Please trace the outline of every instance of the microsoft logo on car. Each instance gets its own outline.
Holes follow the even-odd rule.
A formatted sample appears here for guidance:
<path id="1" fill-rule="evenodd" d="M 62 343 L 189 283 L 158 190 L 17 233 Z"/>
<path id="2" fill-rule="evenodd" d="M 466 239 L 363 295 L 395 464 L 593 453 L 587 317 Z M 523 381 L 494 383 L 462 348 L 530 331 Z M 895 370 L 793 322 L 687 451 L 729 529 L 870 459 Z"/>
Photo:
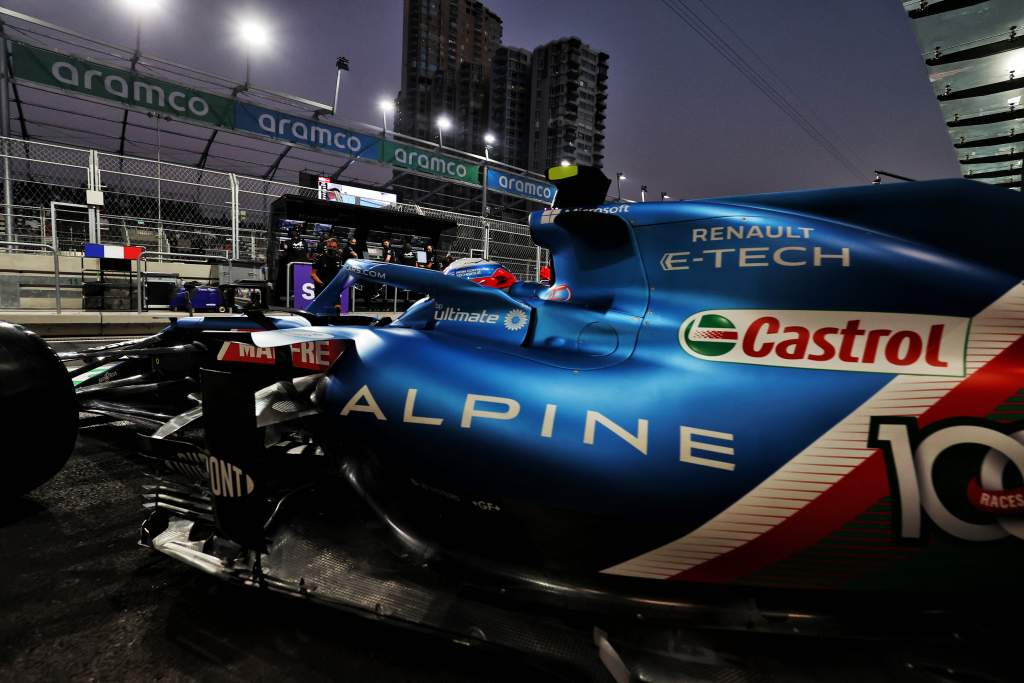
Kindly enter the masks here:
<path id="1" fill-rule="evenodd" d="M 738 341 L 738 333 L 732 321 L 722 315 L 714 314 L 706 314 L 698 317 L 690 322 L 685 328 L 683 338 L 685 346 L 695 354 L 703 356 L 719 356 L 727 353 L 735 347 Z"/>

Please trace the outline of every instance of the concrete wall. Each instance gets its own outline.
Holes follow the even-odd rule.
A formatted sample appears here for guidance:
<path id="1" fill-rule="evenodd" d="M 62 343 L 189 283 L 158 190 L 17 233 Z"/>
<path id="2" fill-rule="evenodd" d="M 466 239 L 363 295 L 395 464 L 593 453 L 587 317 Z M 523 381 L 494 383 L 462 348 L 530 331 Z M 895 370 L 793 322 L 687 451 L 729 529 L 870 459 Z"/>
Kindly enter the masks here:
<path id="1" fill-rule="evenodd" d="M 54 265 L 52 254 L 41 252 L 37 254 L 0 252 L 0 309 L 51 309 L 55 308 Z M 98 279 L 99 259 L 87 259 L 77 256 L 60 256 L 60 276 L 62 307 L 67 310 L 81 309 L 82 299 L 81 288 L 83 277 L 88 280 Z M 218 276 L 216 265 L 163 261 L 153 261 L 145 263 L 145 272 L 151 276 L 177 276 L 184 280 L 197 280 L 201 282 L 214 282 Z"/>

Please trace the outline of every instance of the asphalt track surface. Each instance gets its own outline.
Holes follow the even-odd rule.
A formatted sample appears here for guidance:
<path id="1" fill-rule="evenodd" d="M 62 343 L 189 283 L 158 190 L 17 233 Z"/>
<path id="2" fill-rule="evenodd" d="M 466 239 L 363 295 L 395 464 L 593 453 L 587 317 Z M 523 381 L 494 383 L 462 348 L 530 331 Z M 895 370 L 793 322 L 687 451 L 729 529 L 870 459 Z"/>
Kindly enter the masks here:
<path id="1" fill-rule="evenodd" d="M 139 493 L 147 472 L 125 449 L 85 433 L 69 463 L 55 479 L 0 513 L 0 681 L 120 680 L 199 681 L 447 681 L 456 682 L 585 680 L 573 672 L 543 668 L 514 655 L 464 646 L 426 633 L 404 629 L 284 596 L 229 585 L 138 545 L 138 528 L 143 516 Z M 1000 638 L 911 644 L 862 643 L 748 634 L 694 636 L 701 647 L 720 645 L 730 652 L 730 666 L 696 667 L 705 675 L 678 679 L 689 681 L 969 681 L 973 683 L 1019 680 L 1014 627 Z"/>
<path id="2" fill-rule="evenodd" d="M 55 479 L 0 513 L 0 681 L 120 680 L 337 681 L 506 681 L 543 680 L 548 676 L 525 662 L 473 649 L 419 632 L 409 631 L 284 596 L 253 591 L 223 583 L 138 545 L 138 528 L 143 518 L 140 494 L 146 470 L 123 452 L 89 436 L 81 436 L 75 456 Z"/>
<path id="3" fill-rule="evenodd" d="M 147 470 L 131 457 L 130 442 L 87 431 L 80 435 L 75 455 L 56 478 L 28 496 L 0 507 L 0 681 L 152 681 L 424 681 L 479 682 L 584 680 L 577 673 L 544 667 L 512 654 L 458 644 L 430 634 L 402 628 L 288 597 L 229 585 L 138 545 L 138 529 L 143 517 L 140 494 Z M 684 637 L 701 659 L 707 651 L 727 653 L 727 666 L 689 666 L 684 681 L 968 681 L 972 683 L 1019 680 L 1019 623 L 1000 627 L 1000 605 L 992 605 L 992 624 L 983 624 L 982 635 L 957 635 L 917 642 L 869 642 L 722 633 Z"/>

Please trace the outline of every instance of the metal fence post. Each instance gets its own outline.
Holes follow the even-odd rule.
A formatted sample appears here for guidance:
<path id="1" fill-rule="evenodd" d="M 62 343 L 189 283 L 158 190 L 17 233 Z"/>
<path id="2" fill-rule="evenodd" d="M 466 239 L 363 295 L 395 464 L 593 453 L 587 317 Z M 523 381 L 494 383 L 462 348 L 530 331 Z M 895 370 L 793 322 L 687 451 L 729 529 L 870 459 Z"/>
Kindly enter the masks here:
<path id="1" fill-rule="evenodd" d="M 100 182 L 99 159 L 97 150 L 89 150 L 87 176 L 87 189 L 92 190 L 99 190 L 101 186 Z M 99 212 L 98 207 L 88 206 L 87 212 L 89 227 L 89 241 L 96 243 L 101 243 Z"/>
<path id="2" fill-rule="evenodd" d="M 8 43 L 3 23 L 0 21 L 0 133 L 3 139 L 2 145 L 3 161 L 4 207 L 7 242 L 13 241 L 13 203 L 10 166 L 10 106 L 9 95 L 10 81 L 8 67 Z M 8 250 L 13 252 L 14 247 L 8 245 Z"/>
<path id="3" fill-rule="evenodd" d="M 143 262 L 145 258 L 145 252 L 143 252 L 137 260 L 137 265 L 136 269 L 137 273 L 137 281 L 136 285 L 137 297 L 137 313 L 142 313 L 143 305 L 143 294 L 144 290 L 143 283 Z"/>
<path id="4" fill-rule="evenodd" d="M 62 293 L 61 293 L 59 252 L 55 244 L 53 249 L 55 278 L 54 285 L 56 311 L 58 314 L 62 314 Z"/>
<path id="5" fill-rule="evenodd" d="M 96 168 L 98 161 L 97 153 L 95 149 L 90 149 L 88 153 L 86 180 L 86 188 L 89 190 L 96 190 Z M 99 243 L 98 236 L 94 234 L 91 213 L 93 212 L 86 210 L 89 215 L 90 225 L 89 239 Z M 88 205 L 88 201 L 85 203 Z"/>
<path id="6" fill-rule="evenodd" d="M 486 162 L 482 166 L 483 179 L 482 186 L 482 192 L 481 215 L 485 217 L 488 215 L 488 184 L 487 180 L 488 168 Z"/>
<path id="7" fill-rule="evenodd" d="M 157 112 L 156 119 L 157 151 L 156 166 L 157 224 L 161 232 L 163 230 L 162 199 L 162 174 L 161 151 L 161 115 Z"/>
<path id="8" fill-rule="evenodd" d="M 232 242 L 231 255 L 231 260 L 239 260 L 239 255 L 240 238 L 239 233 L 239 216 L 240 212 L 239 201 L 239 184 L 237 176 L 232 172 L 229 176 L 230 198 L 231 228 L 231 238 Z"/>
<path id="9" fill-rule="evenodd" d="M 535 266 L 536 280 L 539 282 L 541 279 L 540 275 L 542 255 L 542 250 L 539 244 L 536 248 L 536 259 Z"/>
<path id="10" fill-rule="evenodd" d="M 489 258 L 490 248 L 490 230 L 485 221 L 483 221 L 483 254 L 485 259 Z"/>

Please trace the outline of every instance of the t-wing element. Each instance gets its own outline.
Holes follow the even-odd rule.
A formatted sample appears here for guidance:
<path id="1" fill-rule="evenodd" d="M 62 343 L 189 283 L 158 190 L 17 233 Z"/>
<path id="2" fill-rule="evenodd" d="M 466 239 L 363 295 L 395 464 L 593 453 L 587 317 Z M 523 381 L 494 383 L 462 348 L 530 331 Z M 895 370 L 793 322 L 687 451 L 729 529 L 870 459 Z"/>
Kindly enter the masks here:
<path id="1" fill-rule="evenodd" d="M 572 165 L 552 167 L 548 172 L 549 179 L 556 185 L 557 192 L 553 206 L 557 208 L 594 207 L 604 203 L 611 181 L 600 169 L 590 166 L 579 166 Z"/>

